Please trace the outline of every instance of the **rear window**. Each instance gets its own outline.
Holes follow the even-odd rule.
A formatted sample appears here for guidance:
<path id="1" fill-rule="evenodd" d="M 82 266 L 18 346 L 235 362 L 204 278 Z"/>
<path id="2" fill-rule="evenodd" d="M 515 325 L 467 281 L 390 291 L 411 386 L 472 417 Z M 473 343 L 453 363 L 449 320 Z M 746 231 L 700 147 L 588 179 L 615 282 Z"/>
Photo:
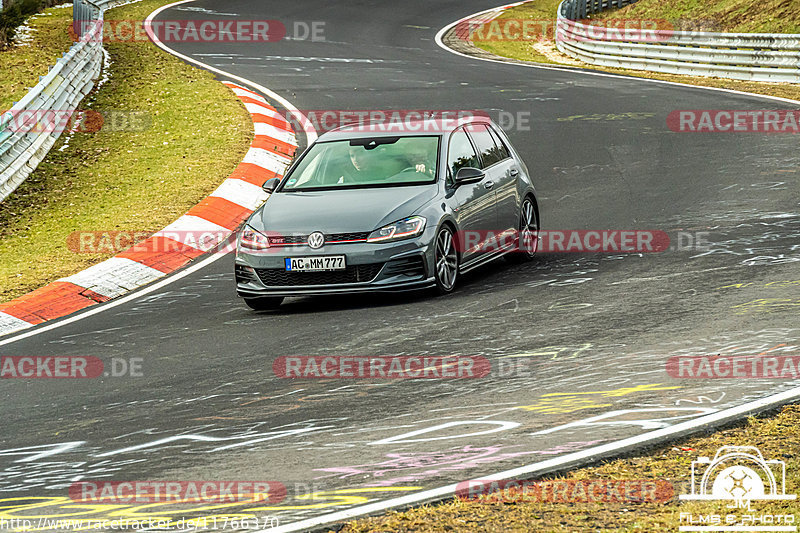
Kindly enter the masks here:
<path id="1" fill-rule="evenodd" d="M 468 127 L 469 134 L 475 142 L 478 151 L 482 161 L 482 168 L 484 169 L 502 160 L 503 158 L 497 146 L 486 125 L 480 124 L 473 124 Z"/>
<path id="2" fill-rule="evenodd" d="M 498 134 L 494 129 L 490 127 L 489 130 L 492 137 L 497 147 L 498 151 L 499 160 L 510 158 L 510 154 L 507 148 L 502 140 Z"/>

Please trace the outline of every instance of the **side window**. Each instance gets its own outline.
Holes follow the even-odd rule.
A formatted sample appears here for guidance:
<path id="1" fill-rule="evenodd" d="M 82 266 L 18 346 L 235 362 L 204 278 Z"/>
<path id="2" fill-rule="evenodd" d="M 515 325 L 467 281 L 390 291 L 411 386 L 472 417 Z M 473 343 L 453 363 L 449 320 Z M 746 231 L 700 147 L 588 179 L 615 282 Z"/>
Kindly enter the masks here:
<path id="1" fill-rule="evenodd" d="M 497 133 L 493 128 L 489 128 L 489 130 L 497 148 L 499 160 L 503 160 L 509 158 L 510 154 L 508 150 L 502 140 Z"/>
<path id="2" fill-rule="evenodd" d="M 473 167 L 478 168 L 480 164 L 474 149 L 468 137 L 463 129 L 458 129 L 451 137 L 449 142 L 448 157 L 448 168 L 454 178 L 459 169 L 466 167 Z"/>
<path id="3" fill-rule="evenodd" d="M 486 125 L 480 124 L 474 124 L 467 127 L 470 135 L 474 141 L 480 154 L 483 163 L 482 168 L 484 169 L 497 162 L 502 160 L 498 149 Z"/>

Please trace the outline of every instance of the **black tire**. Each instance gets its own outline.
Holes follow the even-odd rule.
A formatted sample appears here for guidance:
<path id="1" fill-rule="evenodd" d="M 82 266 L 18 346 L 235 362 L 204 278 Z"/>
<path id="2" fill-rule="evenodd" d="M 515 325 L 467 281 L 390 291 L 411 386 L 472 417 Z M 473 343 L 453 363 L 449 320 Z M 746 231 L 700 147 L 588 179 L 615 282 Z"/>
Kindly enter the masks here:
<path id="1" fill-rule="evenodd" d="M 455 287 L 458 276 L 459 262 L 459 257 L 452 229 L 449 226 L 445 225 L 438 230 L 434 245 L 434 276 L 436 283 L 436 289 L 439 294 L 443 295 L 452 292 Z"/>
<path id="2" fill-rule="evenodd" d="M 284 300 L 284 297 L 261 297 L 251 298 L 245 297 L 244 300 L 247 306 L 254 310 L 259 311 L 273 310 L 278 308 Z"/>
<path id="3" fill-rule="evenodd" d="M 532 260 L 535 256 L 538 249 L 538 241 L 539 221 L 537 211 L 534 203 L 531 197 L 527 196 L 523 201 L 520 211 L 520 217 L 518 243 L 518 248 L 505 256 L 508 261 L 514 263 L 520 263 Z"/>

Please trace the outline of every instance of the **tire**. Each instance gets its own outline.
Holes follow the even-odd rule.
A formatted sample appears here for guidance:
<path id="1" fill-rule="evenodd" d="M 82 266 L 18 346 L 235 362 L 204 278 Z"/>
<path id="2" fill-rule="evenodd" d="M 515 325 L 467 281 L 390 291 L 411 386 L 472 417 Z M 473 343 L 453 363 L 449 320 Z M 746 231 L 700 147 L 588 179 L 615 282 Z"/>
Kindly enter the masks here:
<path id="1" fill-rule="evenodd" d="M 284 297 L 262 297 L 250 298 L 244 297 L 244 301 L 247 306 L 254 310 L 259 311 L 273 310 L 278 308 L 284 300 Z"/>
<path id="2" fill-rule="evenodd" d="M 438 230 L 434 245 L 434 275 L 437 292 L 442 295 L 452 292 L 455 287 L 458 276 L 459 262 L 459 258 L 452 229 L 449 226 L 445 225 Z"/>
<path id="3" fill-rule="evenodd" d="M 518 239 L 518 249 L 510 253 L 505 256 L 508 261 L 514 263 L 520 263 L 530 261 L 534 258 L 538 249 L 538 238 L 535 237 L 539 230 L 539 221 L 536 208 L 531 197 L 526 195 L 520 210 L 519 236 Z"/>

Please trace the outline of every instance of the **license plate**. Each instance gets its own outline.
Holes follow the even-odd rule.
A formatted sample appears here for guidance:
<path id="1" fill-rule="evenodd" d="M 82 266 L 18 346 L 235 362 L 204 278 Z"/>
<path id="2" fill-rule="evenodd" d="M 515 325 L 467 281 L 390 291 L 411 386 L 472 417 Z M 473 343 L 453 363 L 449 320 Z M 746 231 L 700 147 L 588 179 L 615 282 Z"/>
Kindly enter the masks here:
<path id="1" fill-rule="evenodd" d="M 294 258 L 285 258 L 285 270 L 293 272 L 328 271 L 333 270 L 344 270 L 346 267 L 344 254 L 335 256 L 322 256 Z"/>

